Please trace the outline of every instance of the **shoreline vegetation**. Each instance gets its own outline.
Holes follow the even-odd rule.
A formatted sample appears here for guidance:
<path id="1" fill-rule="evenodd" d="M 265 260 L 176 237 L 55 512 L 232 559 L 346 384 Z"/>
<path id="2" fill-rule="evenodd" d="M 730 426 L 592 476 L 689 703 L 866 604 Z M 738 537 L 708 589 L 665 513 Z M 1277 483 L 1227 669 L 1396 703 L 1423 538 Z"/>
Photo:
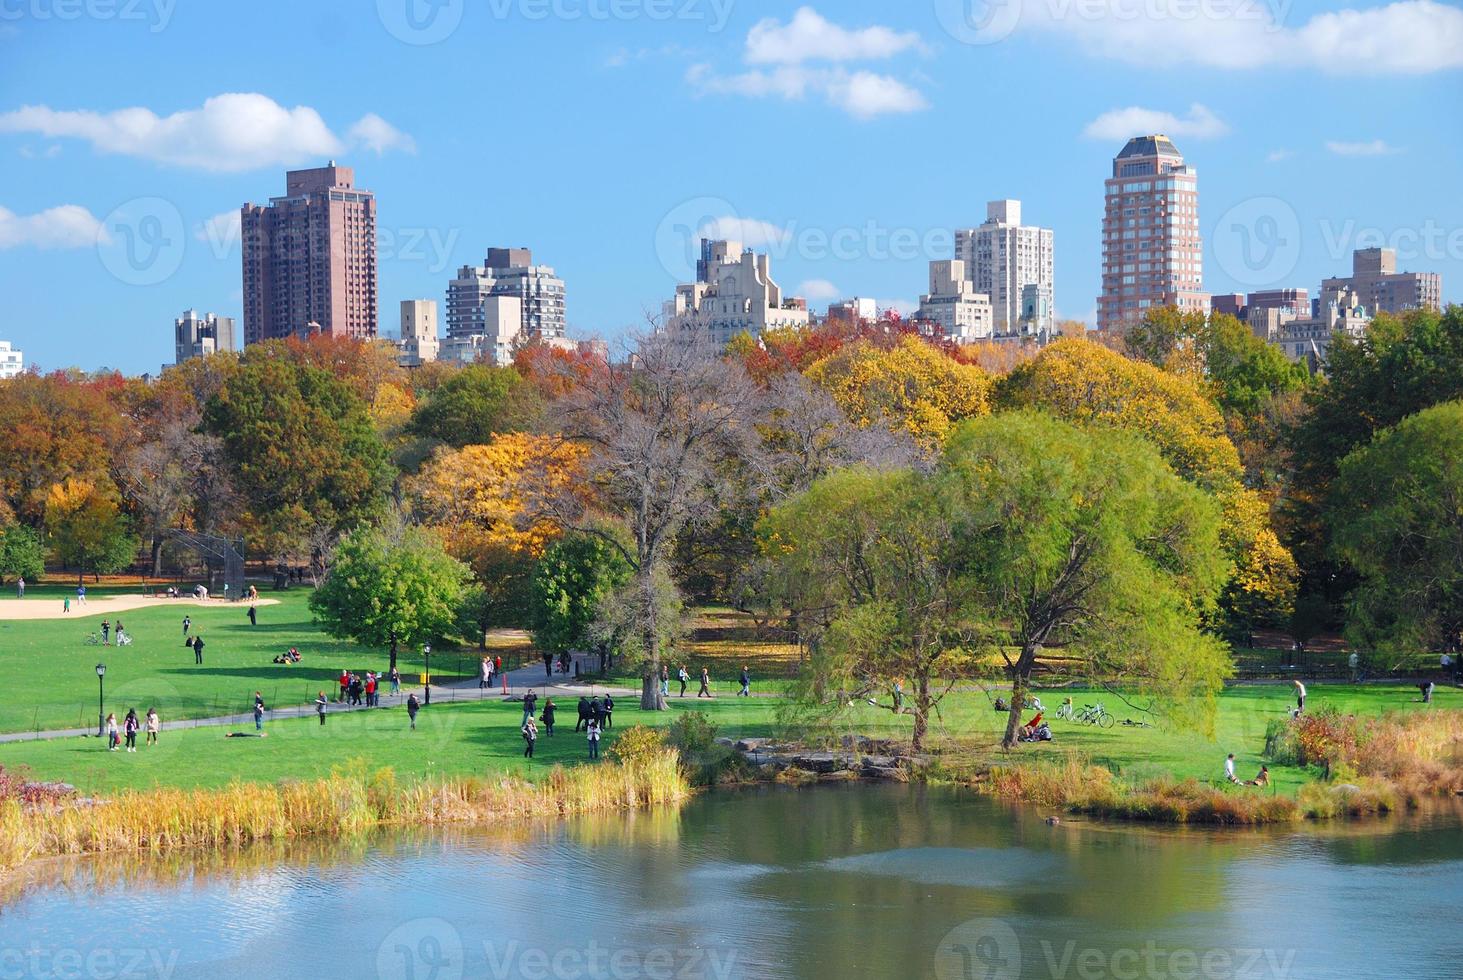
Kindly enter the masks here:
<path id="1" fill-rule="evenodd" d="M 237 782 L 223 789 L 169 789 L 132 790 L 94 799 L 9 799 L 0 804 L 0 869 L 11 869 L 36 858 L 128 852 L 163 852 L 187 848 L 221 848 L 314 836 L 345 837 L 380 828 L 484 824 L 506 818 L 518 820 L 675 805 L 686 801 L 693 791 L 674 751 L 660 748 L 602 766 L 557 767 L 536 783 L 516 776 L 436 777 L 398 784 L 391 769 L 368 772 L 363 764 L 354 764 L 324 779 L 267 784 Z"/>

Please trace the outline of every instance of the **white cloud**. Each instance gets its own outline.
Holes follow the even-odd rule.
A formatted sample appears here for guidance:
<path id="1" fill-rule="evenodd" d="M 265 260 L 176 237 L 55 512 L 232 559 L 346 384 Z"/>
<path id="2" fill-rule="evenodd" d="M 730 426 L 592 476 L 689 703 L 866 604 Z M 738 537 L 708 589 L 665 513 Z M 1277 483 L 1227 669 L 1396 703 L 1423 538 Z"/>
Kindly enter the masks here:
<path id="1" fill-rule="evenodd" d="M 808 279 L 799 284 L 794 293 L 812 302 L 823 302 L 830 301 L 840 298 L 842 294 L 838 287 L 830 281 L 825 279 Z"/>
<path id="2" fill-rule="evenodd" d="M 766 248 L 770 246 L 778 246 L 787 241 L 791 232 L 771 222 L 755 219 L 730 216 L 723 216 L 706 221 L 697 229 L 696 237 L 718 240 L 735 240 L 750 248 Z"/>
<path id="3" fill-rule="evenodd" d="M 400 150 L 407 153 L 416 153 L 415 141 L 407 134 L 397 129 L 377 114 L 369 113 L 351 126 L 347 134 L 351 142 L 380 155 L 391 150 Z"/>
<path id="4" fill-rule="evenodd" d="M 705 63 L 691 65 L 685 79 L 697 94 L 721 94 L 800 101 L 814 97 L 862 121 L 882 115 L 919 111 L 929 106 L 919 89 L 891 75 L 842 66 L 812 67 L 807 62 L 845 62 L 883 60 L 920 46 L 919 34 L 875 26 L 851 30 L 829 22 L 810 7 L 801 7 L 785 25 L 773 17 L 757 22 L 747 35 L 743 58 L 749 69 L 735 73 L 722 72 Z"/>
<path id="5" fill-rule="evenodd" d="M 220 254 L 230 251 L 241 238 L 240 212 L 237 208 L 217 214 L 194 226 L 194 236 L 197 240 L 208 243 Z"/>
<path id="6" fill-rule="evenodd" d="M 1296 155 L 1293 150 L 1282 148 L 1274 150 L 1267 154 L 1266 161 L 1272 163 L 1279 162 L 1290 159 Z"/>
<path id="7" fill-rule="evenodd" d="M 798 8 L 786 25 L 773 18 L 764 18 L 751 28 L 746 38 L 745 59 L 749 64 L 800 64 L 806 61 L 852 61 L 885 59 L 919 46 L 920 38 L 916 32 L 900 32 L 878 25 L 851 30 L 830 22 L 810 7 Z"/>
<path id="8" fill-rule="evenodd" d="M 903 317 L 912 316 L 919 308 L 919 303 L 910 299 L 892 299 L 876 300 L 876 306 L 880 313 L 886 310 L 893 309 Z"/>
<path id="9" fill-rule="evenodd" d="M 1228 126 L 1206 107 L 1197 102 L 1190 106 L 1187 116 L 1181 117 L 1164 111 L 1134 106 L 1103 113 L 1085 127 L 1083 134 L 1089 138 L 1113 141 L 1125 140 L 1136 135 L 1162 133 L 1174 137 L 1205 139 L 1215 138 L 1228 133 Z"/>
<path id="10" fill-rule="evenodd" d="M 1393 147 L 1380 138 L 1371 141 L 1359 142 L 1329 141 L 1324 145 L 1333 154 L 1345 156 L 1379 156 L 1396 154 L 1402 151 L 1398 148 Z"/>
<path id="11" fill-rule="evenodd" d="M 769 71 L 755 70 L 733 75 L 718 75 L 706 64 L 691 66 L 686 80 L 701 93 L 734 94 L 757 98 L 776 97 L 788 101 L 800 101 L 813 95 L 859 119 L 865 120 L 887 113 L 906 113 L 924 109 L 929 105 L 919 91 L 892 77 L 867 71 L 850 72 L 844 69 L 813 69 L 796 66 L 783 66 Z"/>
<path id="12" fill-rule="evenodd" d="M 78 138 L 88 141 L 99 152 L 132 156 L 185 167 L 222 172 L 242 171 L 262 167 L 295 164 L 312 159 L 337 156 L 355 144 L 378 151 L 410 145 L 410 139 L 372 113 L 353 124 L 345 141 L 330 130 L 317 111 L 304 105 L 288 109 L 259 93 L 226 93 L 208 98 L 201 107 L 161 116 L 141 106 L 107 112 L 53 109 L 47 106 L 27 106 L 0 115 L 0 132 L 33 132 L 49 138 Z"/>
<path id="13" fill-rule="evenodd" d="M 104 235 L 100 221 L 84 207 L 69 204 L 59 206 L 31 215 L 21 216 L 0 206 L 0 249 L 28 245 L 42 249 L 65 248 L 82 248 L 95 246 Z"/>
<path id="14" fill-rule="evenodd" d="M 1045 2 L 1022 4 L 1018 20 L 1000 23 L 1000 31 L 1038 30 L 1068 36 L 1089 53 L 1147 67 L 1209 67 L 1238 70 L 1265 67 L 1313 69 L 1340 75 L 1419 74 L 1463 68 L 1463 9 L 1429 0 L 1402 0 L 1382 6 L 1320 13 L 1294 29 L 1283 23 L 1292 6 L 1285 0 L 1254 4 L 1253 0 L 1209 0 L 1199 5 L 1157 5 L 1151 0 L 1106 0 L 1096 5 Z M 993 35 L 981 42 L 1001 39 Z"/>

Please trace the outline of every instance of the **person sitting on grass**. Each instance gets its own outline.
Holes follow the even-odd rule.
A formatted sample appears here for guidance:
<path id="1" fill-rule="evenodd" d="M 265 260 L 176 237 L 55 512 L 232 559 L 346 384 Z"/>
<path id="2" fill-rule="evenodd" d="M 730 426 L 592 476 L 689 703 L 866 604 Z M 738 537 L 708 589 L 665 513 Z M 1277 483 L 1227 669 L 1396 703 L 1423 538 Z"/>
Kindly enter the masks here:
<path id="1" fill-rule="evenodd" d="M 1239 783 L 1235 774 L 1235 755 L 1231 752 L 1227 757 L 1224 766 L 1225 777 L 1228 782 L 1233 783 Z"/>
<path id="2" fill-rule="evenodd" d="M 1020 736 L 1023 740 L 1032 741 L 1036 740 L 1037 733 L 1042 723 L 1043 717 L 1043 712 L 1039 712 L 1023 726 L 1021 730 Z"/>
<path id="3" fill-rule="evenodd" d="M 1262 765 L 1255 779 L 1248 781 L 1245 785 L 1260 787 L 1268 787 L 1270 784 L 1270 777 L 1267 765 Z"/>

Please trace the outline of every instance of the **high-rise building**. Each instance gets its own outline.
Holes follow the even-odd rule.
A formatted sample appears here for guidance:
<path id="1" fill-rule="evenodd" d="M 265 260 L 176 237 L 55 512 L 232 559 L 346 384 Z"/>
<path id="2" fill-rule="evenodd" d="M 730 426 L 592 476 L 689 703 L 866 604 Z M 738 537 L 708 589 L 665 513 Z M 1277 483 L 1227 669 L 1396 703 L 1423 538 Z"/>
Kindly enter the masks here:
<path id="1" fill-rule="evenodd" d="M 1113 161 L 1112 176 L 1105 180 L 1105 210 L 1102 233 L 1102 292 L 1097 301 L 1097 328 L 1118 330 L 1138 320 L 1152 307 L 1174 306 L 1183 311 L 1208 311 L 1209 296 L 1203 291 L 1202 244 L 1199 228 L 1197 175 L 1168 137 L 1160 134 L 1131 138 Z"/>
<path id="2" fill-rule="evenodd" d="M 376 204 L 372 192 L 355 187 L 353 169 L 330 163 L 327 167 L 286 172 L 286 196 L 270 198 L 268 206 L 245 204 L 241 210 L 241 225 L 245 343 L 318 331 L 334 336 L 367 339 L 377 336 Z"/>
<path id="3" fill-rule="evenodd" d="M 23 352 L 13 348 L 9 341 L 0 341 L 0 379 L 14 378 L 24 372 Z"/>
<path id="4" fill-rule="evenodd" d="M 770 327 L 805 326 L 809 321 L 806 301 L 796 297 L 784 298 L 781 288 L 771 279 L 769 257 L 745 248 L 740 242 L 727 240 L 703 240 L 697 283 L 677 285 L 675 298 L 663 304 L 664 329 L 693 330 L 703 334 L 714 344 L 725 344 L 742 332 L 757 337 Z"/>
<path id="5" fill-rule="evenodd" d="M 994 332 L 999 335 L 1011 335 L 1023 332 L 1037 333 L 1050 328 L 1049 318 L 1054 296 L 1054 234 L 1051 229 L 1022 225 L 1021 202 L 1015 200 L 988 201 L 986 221 L 977 228 L 957 230 L 955 258 L 963 262 L 967 278 L 973 283 L 974 292 L 988 295 L 994 316 Z M 1028 287 L 1034 287 L 1037 294 L 1033 309 L 1038 318 L 1043 311 L 1047 314 L 1048 322 L 1025 322 L 1024 296 Z"/>
<path id="6" fill-rule="evenodd" d="M 1334 291 L 1354 291 L 1362 303 L 1375 312 L 1399 313 L 1415 309 L 1442 310 L 1441 274 L 1434 273 L 1396 272 L 1396 249 L 1378 247 L 1355 250 L 1353 254 L 1353 271 L 1351 276 L 1324 279 L 1321 286 L 1323 296 Z"/>
<path id="7" fill-rule="evenodd" d="M 556 344 L 565 338 L 565 283 L 550 266 L 534 265 L 529 248 L 488 248 L 483 267 L 462 266 L 449 284 L 447 298 L 447 334 L 449 343 L 442 356 L 470 360 L 485 348 L 491 352 L 494 363 L 510 363 L 514 346 L 533 339 Z M 520 316 L 517 325 L 507 322 L 510 305 Z"/>
<path id="8" fill-rule="evenodd" d="M 196 310 L 189 309 L 174 321 L 175 331 L 175 364 L 181 364 L 189 359 L 221 352 L 231 352 L 235 350 L 235 320 L 231 317 L 223 317 L 210 313 L 200 316 Z"/>
<path id="9" fill-rule="evenodd" d="M 973 285 L 966 275 L 964 261 L 958 260 L 932 260 L 929 267 L 929 293 L 922 297 L 914 320 L 936 326 L 943 337 L 961 343 L 968 343 L 993 336 L 993 309 L 988 296 L 976 292 Z"/>
<path id="10" fill-rule="evenodd" d="M 400 301 L 400 328 L 398 341 L 399 361 L 403 366 L 414 367 L 436 360 L 439 352 L 438 323 L 438 310 L 436 301 L 429 299 L 413 299 Z"/>

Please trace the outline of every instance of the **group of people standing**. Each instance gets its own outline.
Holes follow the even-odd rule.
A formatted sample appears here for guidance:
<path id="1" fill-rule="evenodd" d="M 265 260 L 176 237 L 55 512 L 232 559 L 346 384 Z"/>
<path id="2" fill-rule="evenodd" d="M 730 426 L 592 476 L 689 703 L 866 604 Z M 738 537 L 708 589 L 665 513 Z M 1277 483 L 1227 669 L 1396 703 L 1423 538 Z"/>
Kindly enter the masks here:
<path id="1" fill-rule="evenodd" d="M 586 734 L 589 760 L 599 759 L 599 745 L 603 731 L 611 726 L 614 706 L 613 698 L 607 694 L 603 697 L 581 697 L 578 704 L 578 718 L 574 732 L 583 730 Z M 523 701 L 523 714 L 520 731 L 525 743 L 524 758 L 533 758 L 541 722 L 548 736 L 553 736 L 557 709 L 552 697 L 545 697 L 541 716 L 534 718 L 539 696 L 531 690 L 525 694 Z"/>
<path id="2" fill-rule="evenodd" d="M 135 709 L 129 708 L 122 723 L 120 731 L 115 713 L 109 713 L 105 720 L 105 732 L 110 752 L 124 746 L 122 738 L 125 738 L 125 751 L 136 752 L 136 736 L 145 725 L 146 733 L 145 745 L 156 745 L 160 729 L 160 720 L 155 708 L 150 707 L 147 711 L 144 720 L 139 719 Z"/>
<path id="3" fill-rule="evenodd" d="M 380 706 L 379 689 L 383 675 L 373 671 L 366 671 L 363 676 L 343 669 L 338 679 L 340 692 L 339 703 L 355 706 L 376 707 Z M 395 666 L 384 677 L 390 683 L 392 695 L 399 693 L 400 687 L 400 672 Z"/>

